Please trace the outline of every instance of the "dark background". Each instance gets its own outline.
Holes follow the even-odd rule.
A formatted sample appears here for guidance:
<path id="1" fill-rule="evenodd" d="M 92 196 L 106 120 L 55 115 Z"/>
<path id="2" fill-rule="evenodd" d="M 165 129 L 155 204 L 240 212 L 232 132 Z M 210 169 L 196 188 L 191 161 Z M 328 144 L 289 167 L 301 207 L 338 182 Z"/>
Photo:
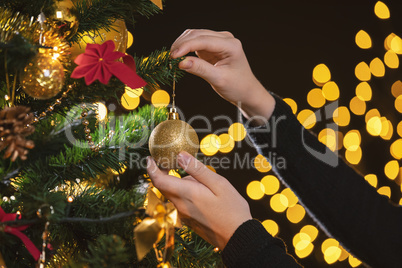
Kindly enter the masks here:
<path id="1" fill-rule="evenodd" d="M 206 0 L 200 1 L 172 0 L 166 1 L 163 13 L 147 19 L 139 17 L 133 31 L 134 43 L 129 51 L 138 55 L 149 55 L 152 51 L 165 47 L 169 48 L 176 38 L 186 29 L 206 29 L 231 31 L 241 41 L 254 73 L 266 88 L 283 97 L 290 97 L 298 102 L 299 110 L 310 108 L 306 100 L 307 93 L 316 86 L 312 80 L 312 70 L 318 64 L 325 63 L 331 71 L 333 81 L 337 83 L 341 91 L 340 104 L 348 107 L 350 99 L 355 95 L 355 88 L 359 82 L 354 75 L 354 68 L 361 61 L 368 63 L 377 56 L 382 60 L 385 53 L 384 40 L 392 31 L 401 37 L 402 31 L 402 0 L 385 1 L 391 12 L 391 19 L 382 21 L 373 13 L 376 1 L 364 0 L 352 0 L 314 1 L 310 0 L 266 1 L 232 1 Z M 192 75 L 187 75 L 177 84 L 177 103 L 187 118 L 202 114 L 211 120 L 218 115 L 230 115 L 236 122 L 237 114 L 236 108 L 219 97 L 205 81 Z M 344 133 L 351 129 L 359 129 L 362 134 L 363 159 L 357 167 L 362 174 L 375 173 L 379 178 L 379 186 L 388 185 L 392 190 L 391 200 L 398 203 L 401 197 L 400 187 L 396 183 L 385 178 L 383 170 L 385 163 L 393 159 L 389 152 L 389 146 L 398 136 L 395 128 L 393 138 L 389 141 L 369 136 L 365 130 L 364 117 L 351 114 L 351 125 L 338 129 Z M 228 178 L 249 202 L 251 207 L 253 216 L 261 220 L 273 219 L 281 226 L 279 235 L 289 246 L 289 251 L 293 254 L 292 237 L 306 224 L 315 224 L 309 217 L 305 217 L 299 224 L 293 224 L 288 222 L 284 213 L 278 214 L 269 209 L 269 196 L 257 201 L 251 200 L 246 196 L 246 185 L 253 180 L 260 180 L 264 175 L 252 168 L 251 170 L 216 170 L 222 175 Z M 392 70 L 386 67 L 386 74 L 384 78 L 372 78 L 370 84 L 373 90 L 373 100 L 367 103 L 367 109 L 376 108 L 396 125 L 402 118 L 393 108 L 394 98 L 391 94 L 391 85 L 397 80 L 402 78 L 400 69 Z M 314 242 L 315 248 L 312 255 L 299 261 L 307 267 L 328 267 L 323 258 L 320 247 L 326 237 L 321 231 L 318 239 Z M 363 28 L 372 37 L 373 47 L 368 50 L 359 49 L 354 41 L 356 33 Z M 256 152 L 243 141 L 236 144 L 237 148 L 227 156 L 234 157 L 234 153 L 250 153 L 256 157 Z M 228 122 L 212 121 L 213 131 L 229 127 Z M 350 267 L 347 261 L 334 263 L 331 267 Z M 314 132 L 318 133 L 320 128 L 313 128 Z"/>

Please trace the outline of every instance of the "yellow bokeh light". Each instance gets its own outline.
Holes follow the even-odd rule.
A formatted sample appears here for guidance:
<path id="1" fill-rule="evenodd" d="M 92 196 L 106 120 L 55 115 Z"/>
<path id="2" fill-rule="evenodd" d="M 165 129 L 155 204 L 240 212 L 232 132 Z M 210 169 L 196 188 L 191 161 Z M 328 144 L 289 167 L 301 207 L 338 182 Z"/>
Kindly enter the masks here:
<path id="1" fill-rule="evenodd" d="M 324 257 L 325 261 L 329 264 L 333 264 L 334 263 L 340 258 L 342 251 L 338 246 L 329 246 L 324 253 Z"/>
<path id="2" fill-rule="evenodd" d="M 98 107 L 97 108 L 97 116 L 98 120 L 102 121 L 106 119 L 108 112 L 107 108 L 104 103 L 100 102 L 96 103 Z"/>
<path id="3" fill-rule="evenodd" d="M 312 242 L 311 238 L 308 234 L 300 232 L 295 235 L 292 240 L 293 245 L 296 250 L 301 250 L 305 249 L 308 245 L 309 244 Z"/>
<path id="4" fill-rule="evenodd" d="M 358 64 L 355 69 L 355 76 L 361 81 L 369 81 L 371 78 L 371 71 L 369 66 L 364 62 L 362 62 Z"/>
<path id="5" fill-rule="evenodd" d="M 381 195 L 383 195 L 389 197 L 387 198 L 391 198 L 391 191 L 390 187 L 386 186 L 384 186 L 380 188 L 376 191 Z"/>
<path id="6" fill-rule="evenodd" d="M 326 83 L 331 79 L 331 74 L 329 68 L 324 64 L 318 64 L 313 70 L 313 81 L 319 86 L 321 86 Z"/>
<path id="7" fill-rule="evenodd" d="M 312 252 L 314 248 L 314 245 L 312 243 L 308 243 L 306 247 L 302 250 L 300 250 L 296 249 L 295 252 L 298 257 L 302 259 L 303 258 L 305 258 L 309 256 Z"/>
<path id="8" fill-rule="evenodd" d="M 402 81 L 398 80 L 399 81 L 394 82 L 391 88 L 391 92 L 394 97 L 396 98 L 401 95 L 402 95 Z"/>
<path id="9" fill-rule="evenodd" d="M 372 109 L 370 110 L 366 113 L 365 120 L 366 124 L 371 118 L 375 117 L 379 117 L 379 118 L 381 117 L 380 112 L 376 109 Z"/>
<path id="10" fill-rule="evenodd" d="M 259 154 L 259 156 L 258 154 L 254 160 L 254 166 L 259 172 L 264 173 L 265 173 L 271 170 L 272 168 L 272 166 L 271 165 L 263 155 Z"/>
<path id="11" fill-rule="evenodd" d="M 365 113 L 366 109 L 366 105 L 365 101 L 363 101 L 358 97 L 356 96 L 352 98 L 349 104 L 349 107 L 352 113 L 353 113 L 356 115 L 362 115 Z"/>
<path id="12" fill-rule="evenodd" d="M 329 101 L 334 101 L 338 99 L 340 95 L 339 87 L 338 86 L 335 82 L 331 81 L 330 81 L 323 86 L 322 91 L 323 96 Z"/>
<path id="13" fill-rule="evenodd" d="M 133 43 L 134 39 L 132 33 L 128 31 L 127 34 L 128 34 L 127 37 L 127 49 L 131 47 Z"/>
<path id="14" fill-rule="evenodd" d="M 378 18 L 382 19 L 386 19 L 390 18 L 390 12 L 387 6 L 387 5 L 380 1 L 379 1 L 375 4 L 374 11 L 375 13 Z"/>
<path id="15" fill-rule="evenodd" d="M 339 260 L 340 262 L 346 260 L 348 258 L 349 254 L 342 246 L 339 246 L 339 248 L 340 248 L 342 252 L 341 253 L 341 257 L 340 255 Z"/>
<path id="16" fill-rule="evenodd" d="M 125 88 L 125 93 L 129 96 L 133 98 L 135 98 L 141 96 L 144 90 L 142 89 L 144 88 L 139 88 L 133 89 L 127 86 Z"/>
<path id="17" fill-rule="evenodd" d="M 216 173 L 216 172 L 215 168 L 211 167 L 213 166 L 207 165 L 206 166 L 207 168 L 215 173 Z"/>
<path id="18" fill-rule="evenodd" d="M 316 123 L 316 117 L 313 111 L 312 111 L 308 109 L 304 109 L 298 113 L 297 118 L 302 125 L 307 129 L 313 128 Z"/>
<path id="19" fill-rule="evenodd" d="M 283 101 L 285 102 L 291 107 L 293 114 L 296 114 L 298 108 L 297 104 L 293 99 L 289 98 L 284 98 Z"/>
<path id="20" fill-rule="evenodd" d="M 281 193 L 287 197 L 288 201 L 288 207 L 293 207 L 297 204 L 298 200 L 297 196 L 294 193 L 290 188 L 285 188 Z"/>
<path id="21" fill-rule="evenodd" d="M 211 156 L 216 154 L 219 151 L 221 142 L 219 138 L 216 134 L 209 134 L 201 140 L 200 145 L 200 149 L 203 154 L 207 156 Z"/>
<path id="22" fill-rule="evenodd" d="M 394 105 L 396 110 L 400 113 L 402 113 L 402 95 L 399 95 L 395 100 L 395 101 Z"/>
<path id="23" fill-rule="evenodd" d="M 385 74 L 385 67 L 383 62 L 378 57 L 374 59 L 370 62 L 370 70 L 373 75 L 377 77 L 383 77 Z"/>
<path id="24" fill-rule="evenodd" d="M 276 177 L 272 175 L 267 175 L 261 179 L 261 182 L 264 186 L 264 193 L 267 195 L 272 195 L 278 192 L 278 191 L 280 187 L 280 183 L 277 177 Z"/>
<path id="25" fill-rule="evenodd" d="M 374 174 L 368 174 L 364 177 L 365 179 L 369 184 L 375 188 L 377 187 L 378 181 L 377 176 Z"/>
<path id="26" fill-rule="evenodd" d="M 315 108 L 319 108 L 323 106 L 324 105 L 326 101 L 325 97 L 324 97 L 321 89 L 319 88 L 314 88 L 308 93 L 307 98 L 309 105 Z"/>
<path id="27" fill-rule="evenodd" d="M 332 238 L 328 238 L 324 241 L 323 242 L 321 246 L 322 253 L 326 253 L 324 252 L 330 247 L 339 247 L 339 242 L 336 240 Z"/>
<path id="28" fill-rule="evenodd" d="M 365 101 L 370 101 L 372 97 L 372 90 L 370 86 L 367 82 L 361 82 L 356 88 L 355 93 L 356 91 L 356 95 L 360 100 Z"/>
<path id="29" fill-rule="evenodd" d="M 170 169 L 172 170 L 169 170 L 168 174 L 175 177 L 180 178 L 181 178 L 181 176 L 176 170 Z"/>
<path id="30" fill-rule="evenodd" d="M 236 122 L 231 125 L 228 130 L 228 134 L 232 137 L 234 141 L 238 141 L 237 142 L 242 140 L 246 137 L 247 133 L 247 132 L 243 124 Z"/>
<path id="31" fill-rule="evenodd" d="M 270 204 L 271 208 L 276 212 L 280 213 L 285 211 L 288 206 L 288 201 L 285 195 L 281 194 L 275 194 L 275 195 L 271 197 Z"/>
<path id="32" fill-rule="evenodd" d="M 299 223 L 304 217 L 306 213 L 305 209 L 300 205 L 298 204 L 294 205 L 296 206 L 290 207 L 288 208 L 286 212 L 287 219 L 291 222 L 295 224 Z"/>
<path id="33" fill-rule="evenodd" d="M 264 195 L 264 193 L 265 189 L 263 184 L 259 181 L 252 181 L 247 185 L 246 192 L 249 197 L 250 198 L 254 200 L 258 200 L 262 198 Z"/>
<path id="34" fill-rule="evenodd" d="M 380 135 L 384 140 L 390 140 L 392 138 L 393 132 L 393 126 L 390 120 L 388 120 L 384 117 L 381 117 L 382 127 L 382 129 Z"/>
<path id="35" fill-rule="evenodd" d="M 349 255 L 348 260 L 348 261 L 351 266 L 352 267 L 356 267 L 360 265 L 361 263 L 361 261 L 351 255 Z"/>
<path id="36" fill-rule="evenodd" d="M 397 54 L 393 51 L 392 50 L 388 50 L 385 54 L 384 57 L 384 61 L 387 66 L 392 69 L 397 69 L 399 66 L 399 58 Z"/>
<path id="37" fill-rule="evenodd" d="M 402 121 L 400 121 L 397 126 L 397 132 L 400 137 L 402 137 Z"/>
<path id="38" fill-rule="evenodd" d="M 279 227 L 277 223 L 275 221 L 267 219 L 269 220 L 263 220 L 262 224 L 267 231 L 267 232 L 273 236 L 276 236 L 279 232 Z"/>
<path id="39" fill-rule="evenodd" d="M 334 151 L 338 149 L 337 143 L 338 143 L 337 135 L 335 131 L 334 130 L 329 128 L 326 128 L 321 131 L 320 132 L 318 136 L 318 140 L 325 145 L 331 150 Z"/>
<path id="40" fill-rule="evenodd" d="M 384 41 L 384 47 L 387 51 L 390 50 L 391 50 L 391 43 L 392 39 L 396 36 L 394 33 L 392 33 L 386 37 Z"/>
<path id="41" fill-rule="evenodd" d="M 313 242 L 315 240 L 318 235 L 318 230 L 315 226 L 311 225 L 305 225 L 300 231 L 301 235 L 303 233 L 308 235 L 310 238 L 310 240 L 308 241 Z"/>
<path id="42" fill-rule="evenodd" d="M 156 107 L 166 107 L 170 102 L 170 96 L 167 91 L 161 90 L 157 90 L 152 94 L 151 99 L 151 103 Z"/>
<path id="43" fill-rule="evenodd" d="M 369 119 L 366 125 L 367 132 L 371 135 L 374 136 L 379 136 L 381 132 L 382 128 L 382 123 L 381 118 L 377 116 L 373 116 L 373 117 Z"/>
<path id="44" fill-rule="evenodd" d="M 362 156 L 362 152 L 361 147 L 358 147 L 355 151 L 351 151 L 347 150 L 345 152 L 345 157 L 347 161 L 351 164 L 356 165 L 361 161 Z"/>
<path id="45" fill-rule="evenodd" d="M 386 164 L 384 168 L 384 172 L 387 177 L 392 180 L 396 180 L 395 179 L 399 173 L 399 165 L 398 161 L 394 160 L 391 160 Z"/>
<path id="46" fill-rule="evenodd" d="M 140 102 L 140 98 L 138 97 L 133 97 L 135 98 L 130 97 L 127 93 L 124 93 L 121 98 L 121 103 L 123 107 L 127 110 L 133 110 L 137 108 Z"/>
<path id="47" fill-rule="evenodd" d="M 371 38 L 368 33 L 363 30 L 361 30 L 356 34 L 355 39 L 355 41 L 358 47 L 364 49 L 368 49 L 372 47 L 372 42 Z"/>
<path id="48" fill-rule="evenodd" d="M 232 151 L 234 149 L 235 143 L 233 139 L 230 135 L 226 133 L 223 133 L 219 135 L 219 137 L 221 144 L 219 150 L 220 152 L 224 153 L 228 153 Z"/>
<path id="49" fill-rule="evenodd" d="M 339 106 L 341 107 L 336 108 L 334 112 L 333 113 L 333 120 L 337 125 L 342 126 L 347 126 L 350 122 L 350 113 L 347 107 L 343 106 Z"/>
<path id="50" fill-rule="evenodd" d="M 361 135 L 359 131 L 357 130 L 350 130 L 349 132 L 345 134 L 343 142 L 346 149 L 350 151 L 357 151 L 361 143 Z"/>
<path id="51" fill-rule="evenodd" d="M 398 54 L 402 54 L 402 39 L 398 36 L 396 35 L 392 38 L 391 43 L 391 50 Z"/>

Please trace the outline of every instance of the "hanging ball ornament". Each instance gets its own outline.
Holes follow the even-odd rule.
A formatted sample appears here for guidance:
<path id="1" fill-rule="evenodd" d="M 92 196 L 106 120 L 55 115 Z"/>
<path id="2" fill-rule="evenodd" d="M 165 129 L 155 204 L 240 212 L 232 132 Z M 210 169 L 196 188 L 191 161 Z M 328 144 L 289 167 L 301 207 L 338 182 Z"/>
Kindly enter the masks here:
<path id="1" fill-rule="evenodd" d="M 102 29 L 98 30 L 95 32 L 88 32 L 84 33 L 82 39 L 78 43 L 74 43 L 71 48 L 71 59 L 73 60 L 79 55 L 85 52 L 86 46 L 88 44 L 101 44 L 108 40 L 112 40 L 115 44 L 115 50 L 120 52 L 125 53 L 127 48 L 128 32 L 124 20 L 116 20 L 111 26 L 109 31 Z"/>
<path id="2" fill-rule="evenodd" d="M 28 64 L 24 69 L 20 77 L 22 87 L 25 92 L 30 96 L 34 98 L 41 99 L 48 99 L 53 97 L 57 95 L 61 90 L 63 86 L 64 82 L 64 69 L 62 64 L 58 60 L 53 58 L 50 54 L 39 52 Z"/>
<path id="3" fill-rule="evenodd" d="M 180 168 L 177 161 L 177 155 L 182 151 L 186 151 L 192 155 L 196 156 L 199 146 L 199 140 L 196 132 L 190 125 L 178 118 L 178 114 L 174 108 L 169 112 L 169 119 L 156 126 L 152 132 L 149 139 L 149 147 L 151 155 L 159 166 L 163 169 L 176 169 Z"/>
<path id="4" fill-rule="evenodd" d="M 60 1 L 56 1 L 55 13 L 50 17 L 55 28 L 57 28 L 61 36 L 62 36 L 66 39 L 70 38 L 76 34 L 78 29 L 78 21 L 75 15 L 70 11 L 74 10 L 74 5 L 72 0 L 62 0 Z"/>

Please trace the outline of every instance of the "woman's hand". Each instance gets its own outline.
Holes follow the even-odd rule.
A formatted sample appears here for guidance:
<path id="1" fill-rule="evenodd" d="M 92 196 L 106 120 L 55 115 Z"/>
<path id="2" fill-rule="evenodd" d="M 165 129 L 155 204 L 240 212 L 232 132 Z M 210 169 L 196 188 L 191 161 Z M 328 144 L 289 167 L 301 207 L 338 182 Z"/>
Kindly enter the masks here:
<path id="1" fill-rule="evenodd" d="M 190 175 L 181 179 L 166 174 L 159 169 L 153 159 L 149 156 L 147 170 L 154 186 L 160 190 L 162 194 L 172 202 L 176 207 L 183 222 L 190 227 L 198 234 L 211 244 L 216 246 L 223 250 L 230 238 L 238 227 L 246 221 L 252 218 L 250 212 L 249 206 L 247 202 L 226 179 L 210 170 L 206 166 L 189 154 L 185 152 L 181 152 L 178 156 L 179 165 Z"/>
<path id="2" fill-rule="evenodd" d="M 186 30 L 173 44 L 171 48 L 171 54 L 172 58 L 182 57 L 191 52 L 195 52 L 198 57 L 189 56 L 179 64 L 180 68 L 200 77 L 209 82 L 215 91 L 225 99 L 240 108 L 246 117 L 256 119 L 257 123 L 262 123 L 271 117 L 275 104 L 275 100 L 261 84 L 257 79 L 252 72 L 242 47 L 241 42 L 228 32 L 217 32 L 209 30 Z"/>

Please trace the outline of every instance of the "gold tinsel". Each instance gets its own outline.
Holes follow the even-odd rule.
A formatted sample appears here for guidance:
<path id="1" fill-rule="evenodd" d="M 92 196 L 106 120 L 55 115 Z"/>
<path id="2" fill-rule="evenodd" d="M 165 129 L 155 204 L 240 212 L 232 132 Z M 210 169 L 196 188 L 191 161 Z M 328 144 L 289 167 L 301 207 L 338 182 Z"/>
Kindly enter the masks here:
<path id="1" fill-rule="evenodd" d="M 33 44 L 38 46 L 41 35 L 44 41 L 42 45 L 49 48 L 50 52 L 61 62 L 68 62 L 69 60 L 70 47 L 68 43 L 61 35 L 58 31 L 56 25 L 51 22 L 47 22 L 42 33 L 41 26 L 35 17 L 27 17 L 3 7 L 0 7 L 0 42 L 5 43 L 11 40 L 15 34 L 19 34 Z"/>

